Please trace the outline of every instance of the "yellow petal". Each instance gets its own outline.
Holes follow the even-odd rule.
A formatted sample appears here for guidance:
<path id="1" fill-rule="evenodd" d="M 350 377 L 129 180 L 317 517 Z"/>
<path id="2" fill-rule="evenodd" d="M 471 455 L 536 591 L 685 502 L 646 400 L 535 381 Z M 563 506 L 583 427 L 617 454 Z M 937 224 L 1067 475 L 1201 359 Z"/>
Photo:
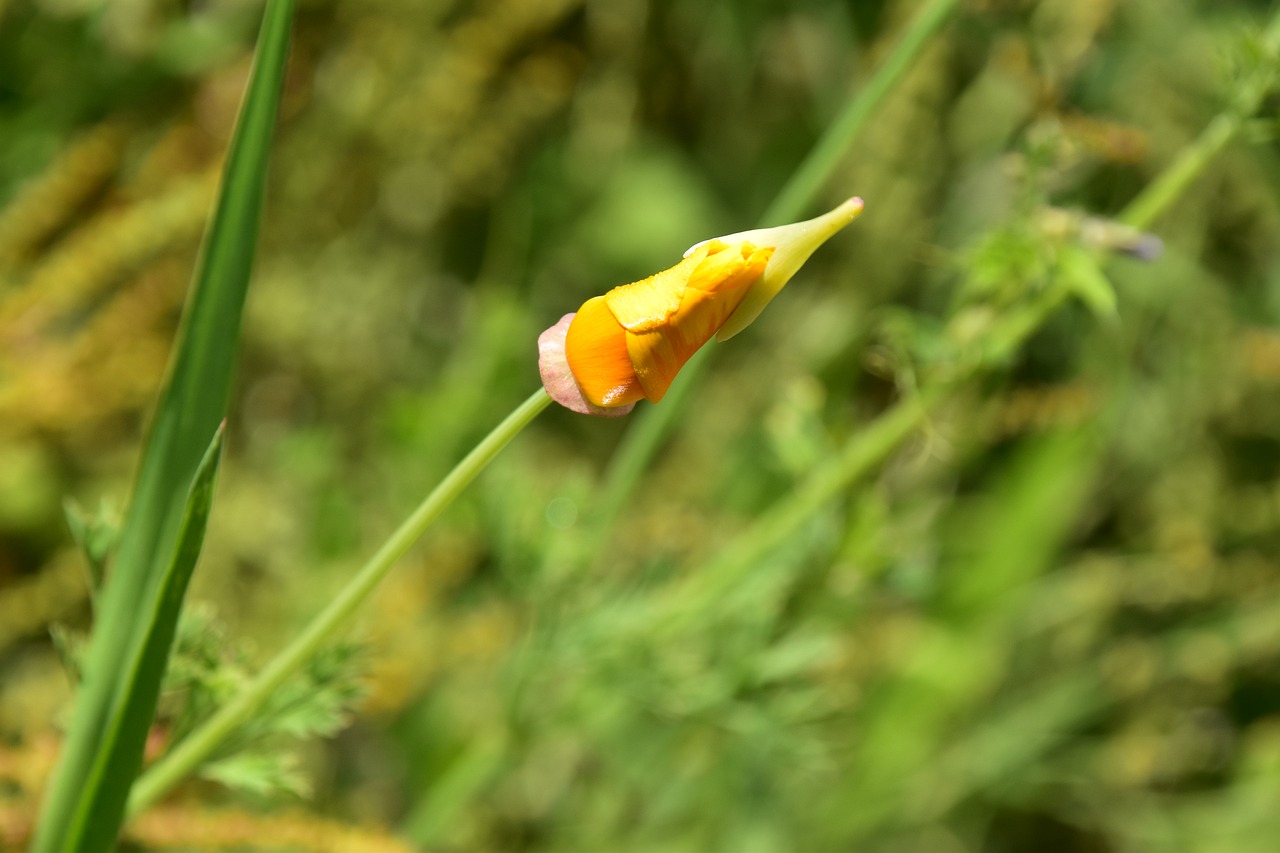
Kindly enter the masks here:
<path id="1" fill-rule="evenodd" d="M 760 278 L 752 287 L 741 303 L 716 334 L 717 340 L 724 341 L 735 335 L 756 319 L 763 309 L 780 291 L 795 273 L 820 245 L 856 218 L 863 210 L 863 201 L 855 196 L 824 215 L 805 221 L 788 225 L 742 232 L 714 239 L 723 243 L 749 242 L 757 246 L 776 249 Z M 710 240 L 691 248 L 685 255 L 694 256 Z"/>
<path id="2" fill-rule="evenodd" d="M 641 333 L 655 328 L 665 322 L 678 308 L 686 286 L 691 276 L 706 257 L 711 247 L 703 244 L 692 252 L 686 254 L 685 259 L 675 266 L 637 282 L 612 288 L 604 297 L 615 318 L 627 331 Z"/>
<path id="3" fill-rule="evenodd" d="M 721 325 L 734 311 L 764 270 L 772 253 L 772 249 L 759 249 L 746 242 L 723 248 L 714 242 L 710 253 L 690 275 L 678 307 L 665 322 L 640 333 L 626 332 L 626 347 L 646 399 L 656 403 L 663 398 L 675 376 L 692 355 L 710 339 Z"/>
<path id="4" fill-rule="evenodd" d="M 570 325 L 565 340 L 565 353 L 569 368 L 587 400 L 598 406 L 609 407 L 626 405 L 642 398 L 644 394 L 629 357 L 625 339 L 627 332 L 618 322 L 606 304 L 605 297 L 594 297 L 586 302 L 578 311 Z"/>

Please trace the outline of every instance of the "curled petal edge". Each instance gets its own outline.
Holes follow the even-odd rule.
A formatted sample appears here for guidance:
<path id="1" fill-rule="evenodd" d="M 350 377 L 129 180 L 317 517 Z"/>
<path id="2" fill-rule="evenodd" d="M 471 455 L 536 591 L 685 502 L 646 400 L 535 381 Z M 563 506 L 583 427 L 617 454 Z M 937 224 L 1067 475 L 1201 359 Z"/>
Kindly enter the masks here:
<path id="1" fill-rule="evenodd" d="M 736 335 L 752 323 L 819 246 L 859 216 L 864 208 L 864 201 L 855 195 L 831 211 L 809 220 L 785 225 L 740 232 L 712 239 L 726 243 L 749 242 L 757 246 L 776 249 L 762 275 L 736 309 L 716 333 L 716 340 L 723 342 Z M 710 241 L 702 241 L 685 252 L 688 256 Z"/>
<path id="2" fill-rule="evenodd" d="M 569 327 L 577 312 L 564 315 L 557 323 L 544 331 L 538 338 L 540 376 L 544 387 L 555 402 L 577 413 L 606 417 L 620 417 L 630 413 L 635 404 L 611 407 L 602 407 L 593 404 L 585 398 L 569 367 L 566 354 L 565 343 Z"/>

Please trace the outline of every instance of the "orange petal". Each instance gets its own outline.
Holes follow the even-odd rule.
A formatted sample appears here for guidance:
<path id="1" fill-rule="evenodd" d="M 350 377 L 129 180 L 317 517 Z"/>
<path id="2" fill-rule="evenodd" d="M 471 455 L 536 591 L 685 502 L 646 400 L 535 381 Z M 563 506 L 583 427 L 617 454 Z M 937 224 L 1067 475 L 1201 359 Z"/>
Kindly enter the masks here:
<path id="1" fill-rule="evenodd" d="M 615 318 L 629 332 L 643 333 L 659 327 L 678 309 L 684 291 L 691 276 L 707 255 L 710 247 L 704 245 L 675 266 L 637 282 L 613 288 L 604 297 Z"/>
<path id="2" fill-rule="evenodd" d="M 644 394 L 628 354 L 625 338 L 627 333 L 606 305 L 605 297 L 594 297 L 586 302 L 579 310 L 569 326 L 565 342 L 565 351 L 570 370 L 587 400 L 594 405 L 608 407 L 625 405 L 639 400 Z"/>
<path id="3" fill-rule="evenodd" d="M 679 371 L 692 355 L 708 341 L 737 307 L 767 265 L 772 249 L 757 249 L 749 243 L 741 243 L 715 252 L 703 260 L 691 275 L 678 307 L 665 323 L 643 333 L 626 332 L 627 350 L 646 398 L 655 403 L 661 400 Z"/>
<path id="4" fill-rule="evenodd" d="M 572 411 L 583 414 L 606 417 L 617 417 L 627 415 L 634 407 L 634 403 L 622 406 L 604 407 L 594 405 L 586 399 L 569 366 L 566 355 L 566 341 L 568 329 L 576 314 L 566 314 L 557 323 L 540 334 L 538 339 L 539 361 L 539 371 L 544 387 L 553 400 Z"/>

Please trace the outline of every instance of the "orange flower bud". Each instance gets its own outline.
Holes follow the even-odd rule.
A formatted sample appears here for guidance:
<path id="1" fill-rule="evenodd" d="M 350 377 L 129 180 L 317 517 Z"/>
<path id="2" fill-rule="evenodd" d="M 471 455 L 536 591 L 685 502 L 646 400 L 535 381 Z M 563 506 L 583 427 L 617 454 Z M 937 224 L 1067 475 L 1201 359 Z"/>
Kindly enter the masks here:
<path id="1" fill-rule="evenodd" d="M 831 212 L 811 220 L 790 225 L 744 232 L 699 243 L 689 250 L 681 263 L 641 281 L 616 287 L 603 296 L 591 298 L 574 314 L 568 315 L 540 336 L 540 373 L 551 398 L 577 412 L 604 415 L 626 414 L 641 397 L 656 403 L 662 399 L 676 375 L 692 355 L 714 335 L 723 341 L 748 326 L 819 245 L 859 215 L 864 203 L 854 197 Z"/>

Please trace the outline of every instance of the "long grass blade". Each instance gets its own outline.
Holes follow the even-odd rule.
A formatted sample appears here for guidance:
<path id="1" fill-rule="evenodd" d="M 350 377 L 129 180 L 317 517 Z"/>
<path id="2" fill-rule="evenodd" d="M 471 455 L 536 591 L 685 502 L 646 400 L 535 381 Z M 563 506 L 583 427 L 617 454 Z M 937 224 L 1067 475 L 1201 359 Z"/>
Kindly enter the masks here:
<path id="1" fill-rule="evenodd" d="M 293 6 L 292 0 L 269 0 L 254 66 L 227 159 L 222 185 L 201 252 L 167 378 L 162 389 L 143 452 L 114 565 L 106 584 L 71 730 L 43 808 L 34 846 L 36 851 L 105 850 L 114 840 L 114 831 L 89 836 L 120 820 L 127 792 L 140 763 L 146 732 L 153 714 L 160 673 L 142 665 L 155 626 L 138 614 L 157 614 L 186 514 L 185 498 L 227 407 L 243 309 L 260 221 L 270 143 L 283 84 Z M 120 775 L 103 776 L 106 768 L 132 771 Z"/>
<path id="2" fill-rule="evenodd" d="M 106 849 L 119 830 L 129 788 L 118 781 L 137 777 L 142 755 L 134 745 L 145 742 L 154 713 L 160 688 L 186 591 L 202 547 L 221 457 L 224 429 L 219 427 L 199 467 L 184 506 L 184 515 L 173 555 L 161 580 L 153 612 L 139 622 L 147 627 L 140 654 L 121 682 L 126 701 L 117 726 L 107 731 L 98 751 L 101 759 L 93 765 L 93 775 L 86 781 L 82 806 L 66 840 L 70 849 Z"/>

